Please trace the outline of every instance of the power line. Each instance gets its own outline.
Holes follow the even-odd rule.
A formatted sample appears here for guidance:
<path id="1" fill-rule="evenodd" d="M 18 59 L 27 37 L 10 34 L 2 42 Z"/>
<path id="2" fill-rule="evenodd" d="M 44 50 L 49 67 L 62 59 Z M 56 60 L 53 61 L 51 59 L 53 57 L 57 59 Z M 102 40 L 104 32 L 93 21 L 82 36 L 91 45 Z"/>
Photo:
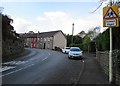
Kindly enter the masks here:
<path id="1" fill-rule="evenodd" d="M 95 12 L 102 6 L 103 2 L 101 2 L 101 4 L 92 12 L 89 13 L 94 13 Z"/>

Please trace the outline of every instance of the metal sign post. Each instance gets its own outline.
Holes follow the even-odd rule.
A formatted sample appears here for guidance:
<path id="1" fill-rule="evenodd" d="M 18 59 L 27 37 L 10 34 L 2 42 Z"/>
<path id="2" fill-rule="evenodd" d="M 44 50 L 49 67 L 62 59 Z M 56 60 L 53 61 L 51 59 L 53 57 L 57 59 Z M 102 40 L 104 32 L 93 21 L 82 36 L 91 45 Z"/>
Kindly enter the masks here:
<path id="1" fill-rule="evenodd" d="M 110 6 L 108 7 L 104 7 L 103 10 L 103 27 L 109 27 L 110 33 L 110 45 L 109 58 L 109 83 L 112 83 L 113 81 L 113 71 L 112 66 L 113 68 L 112 54 L 112 27 L 118 27 L 119 25 L 119 17 L 118 6 L 114 6 L 116 5 L 112 6 L 112 0 L 110 0 Z"/>
<path id="2" fill-rule="evenodd" d="M 109 58 L 109 83 L 112 83 L 113 79 L 113 72 L 112 68 L 113 64 L 112 59 L 112 28 L 110 26 L 110 45 Z M 110 0 L 110 4 L 112 7 L 112 0 Z"/>
<path id="3" fill-rule="evenodd" d="M 110 45 L 109 58 L 109 83 L 112 83 L 113 79 L 112 80 L 113 76 L 113 72 L 112 68 L 113 64 L 112 59 L 112 28 L 110 26 Z"/>

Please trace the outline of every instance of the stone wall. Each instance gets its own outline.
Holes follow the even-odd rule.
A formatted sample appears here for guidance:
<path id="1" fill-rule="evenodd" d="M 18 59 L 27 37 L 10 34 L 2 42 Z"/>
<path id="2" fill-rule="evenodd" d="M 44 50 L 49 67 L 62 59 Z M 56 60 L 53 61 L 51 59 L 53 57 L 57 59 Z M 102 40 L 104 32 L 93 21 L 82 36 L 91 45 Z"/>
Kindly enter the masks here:
<path id="1" fill-rule="evenodd" d="M 23 42 L 20 40 L 5 40 L 7 41 L 2 41 L 2 57 L 3 61 L 5 59 L 10 59 L 19 54 L 24 50 Z"/>
<path id="2" fill-rule="evenodd" d="M 113 53 L 113 74 L 114 82 L 120 86 L 120 50 L 114 50 Z"/>
<path id="3" fill-rule="evenodd" d="M 118 85 L 120 85 L 120 50 L 114 50 L 112 55 L 113 61 L 113 82 Z M 96 57 L 99 62 L 105 73 L 105 74 L 109 76 L 109 52 L 108 51 L 102 52 L 98 51 L 96 55 Z"/>
<path id="4" fill-rule="evenodd" d="M 99 61 L 100 64 L 104 71 L 106 75 L 109 75 L 109 71 L 108 73 L 109 69 L 109 52 L 105 51 L 106 52 L 102 52 L 98 51 L 97 53 L 97 57 L 96 55 L 98 61 Z"/>

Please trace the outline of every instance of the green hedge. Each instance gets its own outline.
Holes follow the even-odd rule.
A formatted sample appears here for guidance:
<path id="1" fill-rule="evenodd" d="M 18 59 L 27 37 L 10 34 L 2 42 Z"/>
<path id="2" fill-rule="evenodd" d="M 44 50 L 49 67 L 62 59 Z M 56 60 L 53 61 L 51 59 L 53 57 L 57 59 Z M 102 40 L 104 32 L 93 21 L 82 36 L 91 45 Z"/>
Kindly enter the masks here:
<path id="1" fill-rule="evenodd" d="M 78 47 L 83 50 L 83 44 L 70 44 L 70 47 Z"/>

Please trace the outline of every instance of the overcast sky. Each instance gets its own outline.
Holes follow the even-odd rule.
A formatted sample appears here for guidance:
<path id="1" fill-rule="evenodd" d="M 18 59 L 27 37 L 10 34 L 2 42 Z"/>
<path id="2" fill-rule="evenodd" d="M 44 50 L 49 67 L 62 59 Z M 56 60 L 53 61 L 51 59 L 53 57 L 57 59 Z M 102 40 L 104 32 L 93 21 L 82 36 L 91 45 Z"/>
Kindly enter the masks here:
<path id="1" fill-rule="evenodd" d="M 4 0 L 4 2 L 2 2 L 3 12 L 5 14 L 9 15 L 14 21 L 12 25 L 13 25 L 17 33 L 24 33 L 29 31 L 40 32 L 52 31 L 57 30 L 61 30 L 65 33 L 67 34 L 71 34 L 72 32 L 72 26 L 73 22 L 75 25 L 74 29 L 74 34 L 76 34 L 83 30 L 86 32 L 87 32 L 91 29 L 97 26 L 101 26 L 101 30 L 103 30 L 102 17 L 102 9 L 106 2 L 94 13 L 90 13 L 93 11 L 99 6 L 101 2 L 98 0 L 73 0 L 67 0 L 66 2 L 60 1 L 56 2 L 55 0 L 49 0 L 45 2 L 45 0 L 44 1 L 44 2 L 41 0 L 22 0 L 18 2 L 18 0 L 17 1 L 13 0 Z"/>

